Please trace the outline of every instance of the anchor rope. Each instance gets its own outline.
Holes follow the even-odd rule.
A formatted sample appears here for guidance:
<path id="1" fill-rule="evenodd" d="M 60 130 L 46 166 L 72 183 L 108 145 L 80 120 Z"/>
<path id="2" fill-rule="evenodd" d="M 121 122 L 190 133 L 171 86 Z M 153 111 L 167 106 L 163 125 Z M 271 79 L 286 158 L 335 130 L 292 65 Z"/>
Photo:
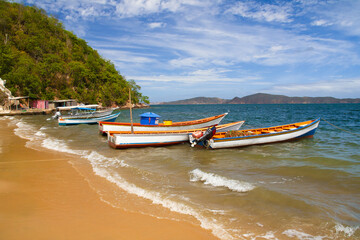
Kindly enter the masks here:
<path id="1" fill-rule="evenodd" d="M 351 132 L 341 128 L 331 123 L 323 118 L 320 119 L 326 122 L 336 128 L 340 130 L 348 133 L 353 135 L 357 135 L 360 136 L 360 134 Z"/>

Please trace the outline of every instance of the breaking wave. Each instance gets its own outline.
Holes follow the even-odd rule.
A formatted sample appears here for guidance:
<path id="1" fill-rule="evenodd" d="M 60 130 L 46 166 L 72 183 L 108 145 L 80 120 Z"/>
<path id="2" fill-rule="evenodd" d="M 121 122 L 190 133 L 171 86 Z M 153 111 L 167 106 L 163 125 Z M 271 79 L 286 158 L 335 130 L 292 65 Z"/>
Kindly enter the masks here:
<path id="1" fill-rule="evenodd" d="M 256 187 L 251 184 L 246 182 L 230 179 L 227 178 L 213 173 L 208 173 L 204 172 L 199 169 L 195 169 L 189 172 L 190 176 L 190 181 L 195 182 L 200 181 L 207 185 L 211 185 L 215 187 L 225 187 L 229 189 L 230 190 L 238 192 L 247 192 L 252 190 Z"/>

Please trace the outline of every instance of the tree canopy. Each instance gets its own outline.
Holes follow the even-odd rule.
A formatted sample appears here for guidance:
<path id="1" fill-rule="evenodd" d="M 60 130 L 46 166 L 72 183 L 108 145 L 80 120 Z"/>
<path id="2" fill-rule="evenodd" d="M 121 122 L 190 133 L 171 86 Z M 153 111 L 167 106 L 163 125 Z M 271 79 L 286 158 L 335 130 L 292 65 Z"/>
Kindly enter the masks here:
<path id="1" fill-rule="evenodd" d="M 82 39 L 78 38 L 72 32 L 65 30 L 61 22 L 52 16 L 48 16 L 44 10 L 31 6 L 25 6 L 21 4 L 8 2 L 0 0 L 0 77 L 7 80 L 6 86 L 14 96 L 25 95 L 34 98 L 48 100 L 73 98 L 85 103 L 101 103 L 105 106 L 118 105 L 124 104 L 128 99 L 129 87 L 132 92 L 132 101 L 136 103 L 142 102 L 149 103 L 148 97 L 144 96 L 139 92 L 140 86 L 136 84 L 134 80 L 127 81 L 116 69 L 113 63 L 104 59 Z"/>

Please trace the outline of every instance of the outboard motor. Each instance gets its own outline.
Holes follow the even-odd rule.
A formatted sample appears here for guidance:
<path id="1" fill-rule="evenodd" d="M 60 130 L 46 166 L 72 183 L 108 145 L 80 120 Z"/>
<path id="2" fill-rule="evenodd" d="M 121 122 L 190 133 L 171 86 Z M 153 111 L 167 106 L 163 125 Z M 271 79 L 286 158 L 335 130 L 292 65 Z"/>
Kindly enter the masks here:
<path id="1" fill-rule="evenodd" d="M 195 138 L 191 145 L 193 147 L 200 142 L 203 142 L 203 145 L 206 146 L 205 143 L 207 140 L 211 139 L 216 132 L 216 128 L 217 127 L 213 126 L 209 128 L 205 131 L 205 132 L 201 137 L 197 139 Z"/>
<path id="2" fill-rule="evenodd" d="M 53 117 L 52 115 L 52 119 L 58 119 L 61 115 L 60 111 L 57 111 Z"/>

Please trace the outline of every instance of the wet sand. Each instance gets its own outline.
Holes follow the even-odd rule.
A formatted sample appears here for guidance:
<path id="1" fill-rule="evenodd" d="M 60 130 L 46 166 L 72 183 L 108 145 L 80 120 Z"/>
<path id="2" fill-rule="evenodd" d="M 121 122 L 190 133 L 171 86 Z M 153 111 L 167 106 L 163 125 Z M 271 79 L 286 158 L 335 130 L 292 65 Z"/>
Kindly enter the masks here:
<path id="1" fill-rule="evenodd" d="M 78 240 L 104 239 L 108 240 L 115 239 L 216 239 L 210 232 L 187 222 L 159 219 L 139 213 L 128 212 L 121 209 L 115 208 L 100 200 L 99 195 L 90 187 L 88 183 L 72 166 L 69 162 L 71 156 L 49 151 L 38 151 L 25 147 L 26 141 L 14 134 L 14 127 L 8 127 L 8 120 L 0 120 L 0 239 L 8 240 L 37 239 L 35 240 L 50 239 L 55 240 L 59 239 Z M 143 205 L 144 208 L 152 206 Z"/>

